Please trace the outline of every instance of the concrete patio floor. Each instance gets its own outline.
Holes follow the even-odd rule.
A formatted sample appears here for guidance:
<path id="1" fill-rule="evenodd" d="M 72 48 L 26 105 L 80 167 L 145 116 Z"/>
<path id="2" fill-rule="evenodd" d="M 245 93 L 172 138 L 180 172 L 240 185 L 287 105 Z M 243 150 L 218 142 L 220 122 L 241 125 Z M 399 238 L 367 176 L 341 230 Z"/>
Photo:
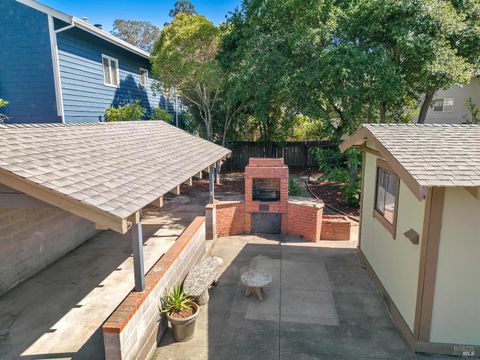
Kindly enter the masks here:
<path id="1" fill-rule="evenodd" d="M 356 359 L 417 359 L 416 355 L 411 351 L 391 319 L 386 308 L 364 269 L 360 265 L 353 248 L 347 248 L 352 244 L 341 242 L 322 242 L 322 247 L 317 244 L 294 241 L 280 237 L 235 236 L 216 240 L 211 253 L 224 259 L 218 285 L 211 289 L 210 303 L 202 307 L 198 318 L 195 337 L 187 343 L 174 343 L 169 330 L 165 335 L 154 356 L 156 360 L 213 359 L 263 359 L 297 359 Z M 239 280 L 241 274 L 250 269 L 264 269 L 273 275 L 273 283 L 264 290 L 265 301 L 259 302 L 253 295 L 245 297 L 243 287 Z M 426 360 L 444 358 L 426 356 Z"/>
<path id="2" fill-rule="evenodd" d="M 130 238 L 111 231 L 103 231 L 47 268 L 0 298 L 0 360 L 19 359 L 104 359 L 103 337 L 100 326 L 131 290 L 134 283 Z M 184 196 L 169 196 L 163 209 L 148 208 L 143 219 L 145 268 L 147 271 L 171 245 L 188 224 L 197 216 L 204 214 L 204 207 L 208 199 L 208 194 L 197 194 L 195 198 Z"/>

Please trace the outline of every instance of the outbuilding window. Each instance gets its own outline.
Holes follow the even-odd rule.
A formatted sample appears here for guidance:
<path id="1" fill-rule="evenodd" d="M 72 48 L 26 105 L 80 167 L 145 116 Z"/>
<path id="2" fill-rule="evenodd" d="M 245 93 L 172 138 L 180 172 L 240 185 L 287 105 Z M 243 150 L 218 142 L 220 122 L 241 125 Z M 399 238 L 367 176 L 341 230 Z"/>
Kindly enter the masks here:
<path id="1" fill-rule="evenodd" d="M 395 236 L 396 219 L 398 198 L 399 182 L 399 177 L 387 168 L 380 160 L 377 164 L 377 174 L 375 198 L 375 207 L 374 216 Z"/>
<path id="2" fill-rule="evenodd" d="M 436 98 L 438 99 L 434 99 L 432 103 L 434 112 L 448 112 L 450 113 L 454 111 L 454 98 Z"/>
<path id="3" fill-rule="evenodd" d="M 119 73 L 118 60 L 109 56 L 105 55 L 102 55 L 102 59 L 104 79 L 104 84 L 110 86 L 118 87 L 119 83 Z"/>
<path id="4" fill-rule="evenodd" d="M 140 84 L 143 86 L 147 86 L 148 84 L 148 70 L 144 69 L 145 68 L 140 68 Z"/>

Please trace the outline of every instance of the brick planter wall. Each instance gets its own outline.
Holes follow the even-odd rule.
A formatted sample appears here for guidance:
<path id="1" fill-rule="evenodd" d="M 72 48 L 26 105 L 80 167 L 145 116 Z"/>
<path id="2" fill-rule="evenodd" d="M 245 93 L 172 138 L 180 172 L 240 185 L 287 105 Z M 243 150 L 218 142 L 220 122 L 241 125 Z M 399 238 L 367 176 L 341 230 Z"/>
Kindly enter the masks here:
<path id="1" fill-rule="evenodd" d="M 157 343 L 163 335 L 167 328 L 166 316 L 160 316 L 159 310 L 160 300 L 164 294 L 165 289 L 169 289 L 174 285 L 183 281 L 190 268 L 205 255 L 205 217 L 197 217 L 187 228 L 168 251 L 159 260 L 145 276 L 145 292 L 131 292 L 103 325 L 103 332 L 106 360 L 135 359 L 145 359 L 152 355 Z"/>
<path id="2" fill-rule="evenodd" d="M 245 233 L 244 218 L 244 212 L 245 202 L 238 200 L 240 201 L 220 201 L 216 203 L 217 234 L 218 237 L 224 237 L 233 235 L 237 235 Z"/>
<path id="3" fill-rule="evenodd" d="M 297 198 L 297 199 L 289 201 L 288 208 L 288 234 L 298 236 L 306 240 L 315 242 L 320 241 L 322 228 L 323 203 L 307 199 L 301 199 Z"/>
<path id="4" fill-rule="evenodd" d="M 323 216 L 321 235 L 321 240 L 350 240 L 350 233 L 351 225 L 350 221 L 347 216 L 336 215 Z"/>

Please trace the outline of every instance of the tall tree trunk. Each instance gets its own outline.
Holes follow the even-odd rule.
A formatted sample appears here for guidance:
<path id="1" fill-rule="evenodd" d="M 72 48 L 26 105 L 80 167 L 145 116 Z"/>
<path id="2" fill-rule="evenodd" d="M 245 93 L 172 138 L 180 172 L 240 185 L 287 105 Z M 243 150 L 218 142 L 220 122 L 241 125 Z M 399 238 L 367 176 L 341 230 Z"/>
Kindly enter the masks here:
<path id="1" fill-rule="evenodd" d="M 384 103 L 383 102 L 380 106 L 380 121 L 381 123 L 385 123 L 386 121 L 386 113 L 387 109 L 386 108 L 386 104 Z"/>
<path id="2" fill-rule="evenodd" d="M 421 106 L 421 107 L 417 122 L 419 124 L 424 124 L 425 122 L 426 116 L 432 101 L 435 94 L 435 91 L 430 91 L 425 94 L 425 97 Z"/>

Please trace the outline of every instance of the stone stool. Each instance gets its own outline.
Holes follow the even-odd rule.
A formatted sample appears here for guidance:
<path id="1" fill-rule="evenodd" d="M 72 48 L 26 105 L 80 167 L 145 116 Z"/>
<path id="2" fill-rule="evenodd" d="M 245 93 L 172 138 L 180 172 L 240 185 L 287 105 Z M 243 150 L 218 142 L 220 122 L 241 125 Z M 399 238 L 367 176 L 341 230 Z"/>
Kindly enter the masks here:
<path id="1" fill-rule="evenodd" d="M 241 281 L 246 288 L 245 296 L 249 296 L 254 291 L 257 297 L 261 302 L 263 299 L 262 289 L 266 286 L 272 282 L 272 275 L 264 271 L 256 270 L 251 270 L 241 275 Z"/>

